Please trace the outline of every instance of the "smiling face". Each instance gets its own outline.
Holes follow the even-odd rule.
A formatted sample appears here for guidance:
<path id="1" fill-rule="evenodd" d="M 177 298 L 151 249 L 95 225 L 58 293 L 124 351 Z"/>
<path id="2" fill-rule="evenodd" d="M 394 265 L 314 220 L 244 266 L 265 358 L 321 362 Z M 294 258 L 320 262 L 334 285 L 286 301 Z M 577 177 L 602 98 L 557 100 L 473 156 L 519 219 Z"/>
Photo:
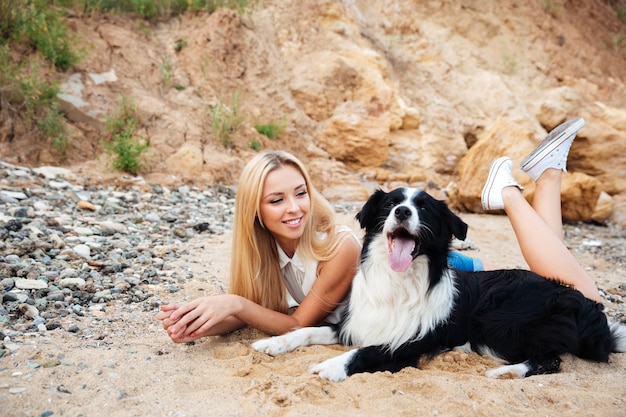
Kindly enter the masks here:
<path id="1" fill-rule="evenodd" d="M 303 234 L 310 210 L 310 199 L 305 179 L 297 168 L 291 165 L 285 165 L 268 173 L 264 183 L 259 210 L 259 216 L 265 227 L 270 231 L 281 247 L 291 258 L 295 252 L 297 239 Z"/>

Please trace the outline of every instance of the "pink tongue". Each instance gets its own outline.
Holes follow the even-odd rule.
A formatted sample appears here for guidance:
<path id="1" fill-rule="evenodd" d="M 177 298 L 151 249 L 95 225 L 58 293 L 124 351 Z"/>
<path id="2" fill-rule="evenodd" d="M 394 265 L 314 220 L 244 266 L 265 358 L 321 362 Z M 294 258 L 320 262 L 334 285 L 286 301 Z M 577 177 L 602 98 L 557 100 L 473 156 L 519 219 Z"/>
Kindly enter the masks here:
<path id="1" fill-rule="evenodd" d="M 414 250 L 415 243 L 412 239 L 408 239 L 396 237 L 393 241 L 389 239 L 389 259 L 392 270 L 399 272 L 403 272 L 407 270 L 413 259 L 411 252 Z"/>

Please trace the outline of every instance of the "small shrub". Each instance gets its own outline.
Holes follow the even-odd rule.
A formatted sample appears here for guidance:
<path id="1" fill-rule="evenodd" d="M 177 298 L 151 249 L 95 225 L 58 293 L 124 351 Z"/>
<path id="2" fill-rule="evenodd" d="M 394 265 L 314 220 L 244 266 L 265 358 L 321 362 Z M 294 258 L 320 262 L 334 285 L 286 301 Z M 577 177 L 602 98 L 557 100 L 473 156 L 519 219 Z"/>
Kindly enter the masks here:
<path id="1" fill-rule="evenodd" d="M 560 6 L 556 4 L 555 4 L 553 0 L 541 0 L 541 6 L 543 10 L 551 16 L 556 19 L 558 18 L 561 12 Z"/>
<path id="2" fill-rule="evenodd" d="M 14 64 L 11 59 L 8 46 L 0 46 L 0 102 L 5 113 L 10 118 L 23 120 L 24 124 L 30 131 L 43 138 L 50 139 L 54 148 L 60 153 L 61 159 L 65 158 L 68 145 L 68 141 L 65 130 L 65 119 L 61 113 L 58 97 L 59 88 L 57 84 L 49 81 L 42 75 L 41 64 L 36 56 L 26 59 L 19 64 Z"/>
<path id="3" fill-rule="evenodd" d="M 262 143 L 260 142 L 259 138 L 255 137 L 248 143 L 248 146 L 255 151 L 259 151 L 262 147 Z"/>
<path id="4" fill-rule="evenodd" d="M 221 142 L 224 147 L 228 147 L 232 146 L 232 136 L 236 133 L 243 123 L 244 117 L 240 108 L 240 97 L 238 91 L 233 94 L 230 104 L 227 104 L 221 101 L 210 109 L 212 134 L 214 138 Z"/>
<path id="5" fill-rule="evenodd" d="M 174 50 L 177 52 L 179 52 L 185 47 L 189 44 L 188 43 L 186 39 L 177 39 L 175 45 Z"/>
<path id="6" fill-rule="evenodd" d="M 173 71 L 170 58 L 166 53 L 163 58 L 162 62 L 159 64 L 159 68 L 165 84 L 169 86 L 171 84 L 172 80 L 172 73 Z"/>
<path id="7" fill-rule="evenodd" d="M 64 71 L 80 60 L 82 52 L 77 46 L 75 37 L 70 36 L 69 30 L 58 11 L 50 8 L 47 0 L 6 0 L 0 2 L 0 44 L 20 43 L 31 47 L 38 51 L 47 60 Z"/>
<path id="8" fill-rule="evenodd" d="M 275 122 L 274 121 L 266 124 L 255 124 L 255 130 L 259 133 L 271 139 L 275 139 L 283 132 L 285 128 L 285 123 L 283 119 L 279 121 Z"/>
<path id="9" fill-rule="evenodd" d="M 517 71 L 518 65 L 518 61 L 513 57 L 507 54 L 503 54 L 503 63 L 505 72 L 509 74 L 513 74 Z"/>
<path id="10" fill-rule="evenodd" d="M 626 0 L 606 0 L 606 1 L 613 9 L 616 13 L 618 20 L 619 20 L 624 24 L 626 24 Z"/>
<path id="11" fill-rule="evenodd" d="M 135 105 L 128 99 L 122 98 L 118 104 L 118 108 L 115 114 L 106 120 L 107 133 L 108 139 L 100 141 L 106 153 L 113 159 L 112 164 L 114 169 L 135 175 L 145 168 L 145 152 L 151 147 L 148 140 L 135 135 L 135 131 L 139 123 L 139 118 L 137 114 Z"/>
<path id="12" fill-rule="evenodd" d="M 621 50 L 626 40 L 626 36 L 622 34 L 618 33 L 613 33 L 615 34 L 611 34 L 611 45 L 614 52 L 617 53 Z"/>

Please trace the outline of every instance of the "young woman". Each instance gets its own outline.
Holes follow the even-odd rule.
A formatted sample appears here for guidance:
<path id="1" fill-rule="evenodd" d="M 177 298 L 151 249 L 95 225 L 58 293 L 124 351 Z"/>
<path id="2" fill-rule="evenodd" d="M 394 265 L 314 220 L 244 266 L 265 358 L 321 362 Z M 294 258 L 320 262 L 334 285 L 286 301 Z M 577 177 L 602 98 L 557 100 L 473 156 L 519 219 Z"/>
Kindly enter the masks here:
<path id="1" fill-rule="evenodd" d="M 255 156 L 244 168 L 240 180 L 236 200 L 232 247 L 231 274 L 229 294 L 203 297 L 182 305 L 173 304 L 162 306 L 158 317 L 174 342 L 189 342 L 205 336 L 223 334 L 248 325 L 273 334 L 281 334 L 296 328 L 316 325 L 323 321 L 338 322 L 354 276 L 359 268 L 360 242 L 348 227 L 335 225 L 333 208 L 314 187 L 303 164 L 291 154 L 279 151 L 266 151 Z M 288 314 L 288 308 L 298 306 L 292 314 Z"/>

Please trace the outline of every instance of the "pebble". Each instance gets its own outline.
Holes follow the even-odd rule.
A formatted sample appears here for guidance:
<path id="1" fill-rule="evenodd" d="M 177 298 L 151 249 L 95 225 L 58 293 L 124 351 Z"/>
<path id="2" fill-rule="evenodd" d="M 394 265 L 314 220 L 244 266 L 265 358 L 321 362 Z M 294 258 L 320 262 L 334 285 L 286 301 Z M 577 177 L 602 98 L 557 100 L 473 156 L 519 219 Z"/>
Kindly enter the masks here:
<path id="1" fill-rule="evenodd" d="M 89 246 L 85 244 L 79 244 L 74 247 L 73 250 L 77 255 L 84 258 L 89 259 L 90 257 L 91 250 Z"/>
<path id="2" fill-rule="evenodd" d="M 81 200 L 77 202 L 78 207 L 82 209 L 93 211 L 96 211 L 96 206 L 88 201 Z"/>
<path id="3" fill-rule="evenodd" d="M 29 290 L 44 289 L 48 287 L 48 285 L 45 281 L 36 279 L 29 279 L 19 278 L 14 280 L 14 284 L 16 288 L 24 290 Z"/>
<path id="4" fill-rule="evenodd" d="M 185 241 L 196 235 L 222 234 L 232 227 L 235 188 L 220 185 L 203 189 L 188 185 L 171 188 L 149 184 L 139 176 L 123 186 L 94 184 L 87 178 L 77 177 L 67 169 L 54 167 L 31 168 L 15 166 L 0 160 L 0 329 L 4 335 L 65 329 L 74 334 L 81 330 L 71 319 L 89 314 L 97 316 L 105 314 L 108 303 L 118 300 L 124 303 L 144 303 L 146 310 L 153 308 L 154 286 L 161 286 L 164 294 L 176 292 L 194 275 L 188 271 L 178 271 L 168 266 L 186 252 Z M 17 348 L 15 340 L 9 342 L 0 340 L 0 349 L 9 352 Z M 67 325 L 59 319 L 70 319 Z"/>

